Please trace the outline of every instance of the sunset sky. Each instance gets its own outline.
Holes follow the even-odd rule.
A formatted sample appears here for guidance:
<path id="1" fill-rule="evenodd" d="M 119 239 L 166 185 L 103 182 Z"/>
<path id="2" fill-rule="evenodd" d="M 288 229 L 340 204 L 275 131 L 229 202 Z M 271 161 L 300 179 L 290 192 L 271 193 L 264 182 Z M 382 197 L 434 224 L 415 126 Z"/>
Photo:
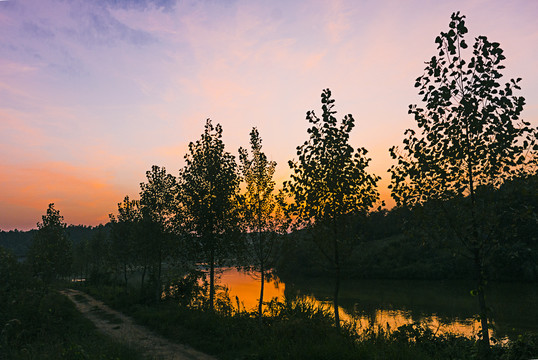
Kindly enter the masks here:
<path id="1" fill-rule="evenodd" d="M 176 177 L 189 142 L 199 138 L 207 117 L 222 125 L 227 150 L 237 155 L 237 148 L 248 146 L 250 128 L 258 127 L 266 154 L 278 163 L 276 177 L 280 184 L 289 174 L 287 161 L 295 156 L 295 148 L 307 139 L 305 113 L 310 110 L 320 111 L 320 93 L 325 87 L 332 90 L 339 119 L 350 112 L 358 122 L 351 139 L 354 146 L 366 146 L 372 159 L 370 171 L 381 176 L 380 190 L 388 205 L 392 206 L 388 190 L 390 159 L 387 148 L 402 143 L 404 129 L 415 125 L 407 110 L 409 104 L 421 102 L 412 84 L 425 68 L 424 62 L 436 53 L 435 36 L 447 30 L 451 13 L 458 10 L 467 16 L 468 42 L 480 34 L 500 43 L 507 58 L 504 82 L 513 77 L 523 77 L 521 94 L 528 101 L 522 117 L 538 126 L 538 1 L 433 1 L 360 1 L 277 1 L 69 0 L 1 0 L 0 5 L 0 230 L 35 228 L 49 202 L 54 202 L 68 224 L 96 225 L 105 222 L 125 195 L 138 198 L 139 184 L 153 164 L 163 166 Z"/>

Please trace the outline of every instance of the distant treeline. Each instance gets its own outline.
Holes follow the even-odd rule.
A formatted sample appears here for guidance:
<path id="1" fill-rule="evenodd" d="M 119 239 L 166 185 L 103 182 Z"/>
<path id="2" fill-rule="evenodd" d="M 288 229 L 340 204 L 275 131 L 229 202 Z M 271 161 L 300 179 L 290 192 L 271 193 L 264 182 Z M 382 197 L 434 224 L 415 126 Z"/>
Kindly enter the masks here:
<path id="1" fill-rule="evenodd" d="M 465 255 L 463 245 L 455 238 L 438 229 L 435 225 L 423 221 L 428 217 L 423 213 L 429 211 L 427 205 L 413 210 L 398 207 L 370 212 L 365 219 L 357 219 L 356 224 L 357 244 L 347 259 L 345 269 L 342 273 L 344 277 L 356 278 L 433 279 L 455 279 L 468 278 L 472 272 L 472 265 Z M 490 256 L 485 260 L 488 279 L 502 281 L 538 281 L 538 221 L 535 216 L 538 204 L 538 176 L 508 182 L 499 189 L 494 191 L 492 197 L 496 212 L 502 215 L 502 221 L 499 227 L 495 230 L 501 240 L 495 243 Z M 286 238 L 278 267 L 280 275 L 299 274 L 310 276 L 324 276 L 327 271 L 317 249 L 299 230 Z M 445 206 L 456 206 L 449 199 Z"/>
<path id="2" fill-rule="evenodd" d="M 36 228 L 28 231 L 21 231 L 16 229 L 9 231 L 0 231 L 0 246 L 10 250 L 12 253 L 20 259 L 24 258 L 27 254 L 30 245 L 37 231 Z M 94 233 L 100 229 L 108 229 L 109 224 L 92 227 L 93 226 L 77 225 L 70 225 L 66 227 L 66 232 L 71 242 L 75 245 L 84 240 L 91 239 L 94 235 Z"/>
<path id="3" fill-rule="evenodd" d="M 425 224 L 420 224 L 424 208 L 412 210 L 396 207 L 390 210 L 384 209 L 371 212 L 365 217 L 356 219 L 354 228 L 356 245 L 345 261 L 345 269 L 342 273 L 344 278 L 452 279 L 468 278 L 472 270 L 470 262 L 458 248 L 461 247 L 454 238 L 440 238 Z M 535 218 L 519 217 L 506 217 L 497 231 L 506 235 L 504 241 L 498 243 L 487 262 L 489 279 L 504 281 L 538 281 L 538 226 Z M 292 274 L 300 274 L 306 276 L 326 276 L 327 270 L 318 250 L 304 231 L 299 230 L 284 236 L 276 267 L 280 275 L 288 277 Z M 534 176 L 523 180 L 514 181 L 506 184 L 496 191 L 498 212 L 512 213 L 515 208 L 521 213 L 536 213 L 538 201 L 538 177 Z M 88 244 L 104 237 L 109 237 L 111 223 L 94 227 L 79 225 L 67 226 L 66 231 L 74 249 L 82 249 L 81 244 Z M 10 250 L 19 258 L 24 258 L 37 230 L 23 231 L 0 231 L 0 246 Z M 82 261 L 80 253 L 75 258 L 75 263 Z M 91 248 L 87 247 L 86 255 L 90 256 Z M 93 254 L 91 258 L 98 258 L 100 254 Z M 95 246 L 93 251 L 101 251 Z"/>

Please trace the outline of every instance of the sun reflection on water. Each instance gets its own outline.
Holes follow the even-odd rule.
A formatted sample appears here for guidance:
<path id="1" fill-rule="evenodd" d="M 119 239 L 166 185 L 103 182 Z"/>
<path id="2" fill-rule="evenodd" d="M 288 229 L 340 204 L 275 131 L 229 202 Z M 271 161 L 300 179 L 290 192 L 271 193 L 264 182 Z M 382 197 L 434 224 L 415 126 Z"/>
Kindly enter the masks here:
<path id="1" fill-rule="evenodd" d="M 429 327 L 434 333 L 462 335 L 468 337 L 476 337 L 480 329 L 480 323 L 478 319 L 471 318 L 461 319 L 442 319 L 435 314 L 421 315 L 418 319 L 410 311 L 377 309 L 373 312 L 367 314 L 359 309 L 356 303 L 354 314 L 351 314 L 343 308 L 339 307 L 341 321 L 355 322 L 357 330 L 360 332 L 370 328 L 389 330 L 394 330 L 401 326 L 413 324 L 418 320 L 423 324 Z M 230 267 L 219 274 L 219 284 L 228 287 L 230 297 L 235 305 L 236 297 L 239 301 L 242 309 L 251 310 L 257 309 L 260 292 L 260 278 L 242 272 Z M 268 302 L 273 298 L 284 299 L 285 283 L 273 279 L 266 282 L 264 288 L 264 302 Z M 312 296 L 304 296 L 309 302 L 326 307 L 329 311 L 333 312 L 332 302 L 328 301 L 321 301 Z"/>

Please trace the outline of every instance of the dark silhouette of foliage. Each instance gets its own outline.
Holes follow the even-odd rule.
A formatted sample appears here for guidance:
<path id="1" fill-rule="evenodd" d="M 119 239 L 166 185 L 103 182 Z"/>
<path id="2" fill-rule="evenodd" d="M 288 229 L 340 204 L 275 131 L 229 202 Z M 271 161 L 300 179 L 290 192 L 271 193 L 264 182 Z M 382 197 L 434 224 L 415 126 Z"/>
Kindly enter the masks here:
<path id="1" fill-rule="evenodd" d="M 33 270 L 34 274 L 40 277 L 45 283 L 49 283 L 61 276 L 65 276 L 70 275 L 72 260 L 72 245 L 66 234 L 66 225 L 63 221 L 63 216 L 61 216 L 59 210 L 55 210 L 53 202 L 48 207 L 46 214 L 42 216 L 42 222 L 37 224 L 38 228 L 28 252 L 28 260 Z"/>
<path id="2" fill-rule="evenodd" d="M 20 283 L 21 283 L 20 278 L 22 278 L 24 273 L 21 264 L 20 266 L 14 254 L 10 251 L 1 246 L 0 247 L 0 279 L 2 279 L 0 282 L 0 303 L 4 303 L 6 299 L 6 294 L 7 294 L 14 289 L 18 288 Z"/>
<path id="3" fill-rule="evenodd" d="M 470 60 L 466 61 L 463 55 L 468 46 L 464 38 L 468 31 L 465 25 L 465 17 L 458 12 L 452 14 L 448 32 L 442 32 L 436 39 L 438 54 L 428 61 L 424 74 L 417 78 L 415 82 L 426 108 L 410 105 L 409 113 L 414 115 L 420 134 L 411 129 L 406 130 L 403 150 L 396 147 L 390 149 L 391 156 L 399 162 L 391 167 L 392 179 L 392 195 L 398 205 L 411 207 L 424 206 L 424 213 L 431 215 L 431 221 L 439 226 L 436 231 L 449 228 L 452 236 L 458 239 L 473 263 L 477 289 L 472 292 L 477 294 L 485 354 L 489 348 L 488 317 L 484 294 L 485 279 L 484 268 L 485 259 L 498 242 L 498 228 L 504 214 L 496 212 L 493 190 L 508 180 L 535 173 L 537 161 L 536 129 L 532 129 L 529 123 L 521 120 L 520 116 L 525 102 L 523 97 L 514 95 L 515 90 L 519 90 L 520 79 L 512 79 L 503 86 L 499 83 L 505 57 L 498 43 L 489 41 L 485 36 L 479 36 L 474 43 Z"/>
<path id="4" fill-rule="evenodd" d="M 109 281 L 111 264 L 111 249 L 110 238 L 105 230 L 103 226 L 99 226 L 86 244 L 86 254 L 88 261 L 89 272 L 87 280 L 96 283 L 101 283 Z"/>
<path id="5" fill-rule="evenodd" d="M 142 216 L 141 214 L 139 201 L 135 200 L 130 200 L 129 196 L 125 196 L 123 202 L 117 204 L 118 210 L 117 217 L 113 214 L 109 214 L 111 226 L 111 254 L 116 263 L 122 270 L 126 286 L 128 282 L 128 268 L 137 264 L 138 254 L 138 247 L 140 235 L 140 225 Z"/>
<path id="6" fill-rule="evenodd" d="M 290 161 L 289 165 L 292 170 L 291 181 L 285 183 L 284 189 L 291 197 L 292 202 L 289 207 L 291 217 L 295 218 L 298 226 L 313 230 L 314 240 L 330 265 L 335 277 L 334 307 L 336 328 L 340 329 L 338 298 L 342 264 L 345 257 L 351 253 L 350 248 L 356 243 L 355 234 L 350 229 L 352 221 L 359 215 L 364 215 L 380 198 L 376 186 L 379 177 L 365 172 L 370 160 L 366 156 L 367 150 L 363 148 L 354 149 L 349 143 L 349 135 L 356 122 L 351 114 L 345 116 L 340 124 L 335 117 L 334 103 L 330 90 L 326 89 L 321 93 L 323 115 L 319 119 L 312 110 L 308 112 L 306 118 L 312 126 L 307 130 L 310 138 L 297 148 L 298 161 Z"/>
<path id="7" fill-rule="evenodd" d="M 278 247 L 279 236 L 286 228 L 283 210 L 283 198 L 282 193 L 274 194 L 275 184 L 273 177 L 275 170 L 276 162 L 268 160 L 262 149 L 262 142 L 257 129 L 253 128 L 250 134 L 250 141 L 252 154 L 250 158 L 247 149 L 239 148 L 240 170 L 242 174 L 242 179 L 246 185 L 241 208 L 242 222 L 245 241 L 240 250 L 247 264 L 245 267 L 260 274 L 260 295 L 258 309 L 259 319 L 262 320 L 263 314 L 262 310 L 265 278 L 271 275 L 271 270 L 275 263 Z"/>
<path id="8" fill-rule="evenodd" d="M 210 293 L 209 306 L 212 311 L 214 307 L 215 289 L 215 266 L 224 261 L 233 250 L 232 237 L 238 226 L 238 207 L 239 175 L 234 156 L 225 151 L 222 139 L 222 128 L 218 123 L 215 127 L 208 118 L 205 125 L 204 132 L 199 140 L 189 143 L 189 151 L 185 156 L 186 166 L 179 172 L 179 196 L 184 212 L 183 230 L 192 237 L 192 243 L 201 260 L 208 265 L 210 272 Z"/>

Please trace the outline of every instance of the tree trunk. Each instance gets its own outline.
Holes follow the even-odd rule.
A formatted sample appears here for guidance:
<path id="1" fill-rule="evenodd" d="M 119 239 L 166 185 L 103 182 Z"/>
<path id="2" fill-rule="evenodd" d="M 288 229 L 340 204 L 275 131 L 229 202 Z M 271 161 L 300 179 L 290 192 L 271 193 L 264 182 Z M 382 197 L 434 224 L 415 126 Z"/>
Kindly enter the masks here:
<path id="1" fill-rule="evenodd" d="M 340 276 L 340 265 L 338 243 L 338 225 L 336 220 L 337 219 L 333 217 L 332 221 L 333 229 L 334 253 L 335 275 L 335 285 L 333 305 L 334 305 L 335 321 L 335 325 L 338 332 L 340 332 L 340 324 L 339 307 L 338 296 L 339 298 Z"/>
<path id="2" fill-rule="evenodd" d="M 264 284 L 265 280 L 265 273 L 264 268 L 262 263 L 261 268 L 261 282 L 260 295 L 258 313 L 259 311 L 259 320 L 260 326 L 262 323 L 262 318 L 263 314 L 262 310 L 263 302 Z"/>
<path id="3" fill-rule="evenodd" d="M 214 259 L 214 249 L 212 246 L 211 250 L 210 259 L 210 295 L 209 302 L 210 310 L 213 311 L 214 309 L 214 297 L 215 293 L 214 282 L 214 266 L 215 268 Z"/>
<path id="4" fill-rule="evenodd" d="M 155 287 L 155 302 L 158 303 L 160 302 L 162 289 L 161 277 L 162 269 L 162 248 L 160 243 L 159 241 L 158 258 L 158 267 L 156 283 Z"/>
<path id="5" fill-rule="evenodd" d="M 477 294 L 479 309 L 479 314 L 481 323 L 482 343 L 482 349 L 484 358 L 488 358 L 490 346 L 489 332 L 487 310 L 485 299 L 484 288 L 485 286 L 482 271 L 482 266 L 481 264 L 479 250 L 474 250 L 474 265 L 476 274 Z"/>
<path id="6" fill-rule="evenodd" d="M 147 264 L 144 264 L 142 276 L 141 281 L 140 293 L 141 297 L 143 296 L 144 284 L 145 275 L 146 275 Z"/>
<path id="7" fill-rule="evenodd" d="M 336 266 L 335 282 L 334 299 L 333 303 L 334 307 L 335 319 L 335 325 L 338 332 L 340 332 L 340 325 L 339 308 L 339 304 L 338 300 L 339 296 L 340 278 L 340 268 L 338 264 Z"/>

